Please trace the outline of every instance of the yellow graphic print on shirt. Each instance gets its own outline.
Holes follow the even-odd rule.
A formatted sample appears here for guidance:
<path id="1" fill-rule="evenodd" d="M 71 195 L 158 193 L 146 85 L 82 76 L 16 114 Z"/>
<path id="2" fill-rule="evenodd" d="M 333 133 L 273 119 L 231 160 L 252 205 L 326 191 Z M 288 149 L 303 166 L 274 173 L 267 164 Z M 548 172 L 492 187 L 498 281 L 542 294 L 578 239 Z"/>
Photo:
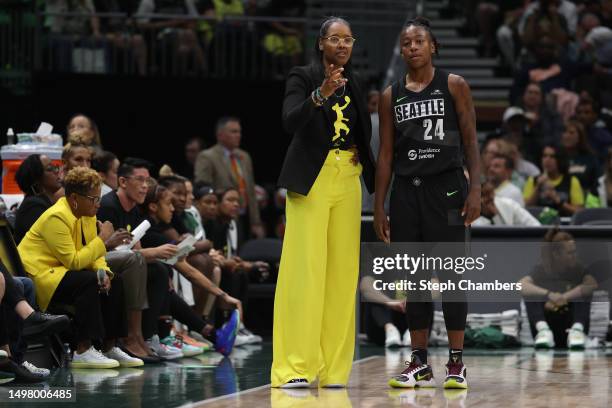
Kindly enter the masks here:
<path id="1" fill-rule="evenodd" d="M 343 111 L 347 108 L 351 101 L 350 97 L 345 95 L 344 99 L 346 103 L 340 108 L 339 102 L 332 106 L 332 110 L 336 112 L 337 119 L 334 123 L 334 129 L 335 133 L 331 142 L 335 142 L 339 137 L 342 142 L 346 141 L 341 136 L 341 131 L 345 132 L 344 136 L 348 135 L 350 131 L 349 127 L 344 123 L 349 121 L 349 119 L 344 117 Z"/>

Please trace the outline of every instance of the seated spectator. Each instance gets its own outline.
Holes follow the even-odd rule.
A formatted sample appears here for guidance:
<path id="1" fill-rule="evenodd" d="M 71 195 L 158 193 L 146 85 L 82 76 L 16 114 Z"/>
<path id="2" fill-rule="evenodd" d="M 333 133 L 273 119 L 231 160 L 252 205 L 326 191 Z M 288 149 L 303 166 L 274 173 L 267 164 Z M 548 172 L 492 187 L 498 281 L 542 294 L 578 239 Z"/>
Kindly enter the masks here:
<path id="1" fill-rule="evenodd" d="M 106 151 L 100 151 L 95 153 L 91 163 L 92 168 L 97 171 L 103 182 L 102 187 L 102 197 L 108 193 L 117 189 L 117 173 L 120 163 L 116 156 L 112 152 Z"/>
<path id="2" fill-rule="evenodd" d="M 72 169 L 76 167 L 82 167 L 89 168 L 91 167 L 92 151 L 87 145 L 77 142 L 73 143 L 67 143 L 64 147 L 62 152 L 63 174 L 67 174 Z"/>
<path id="3" fill-rule="evenodd" d="M 524 111 L 518 107 L 512 106 L 505 110 L 503 116 L 501 129 L 497 135 L 504 140 L 515 145 L 519 150 L 522 157 L 531 162 L 536 162 L 540 158 L 543 142 L 539 137 L 542 135 L 535 133 L 530 133 L 527 118 Z"/>
<path id="4" fill-rule="evenodd" d="M 572 27 L 571 34 L 567 18 L 558 10 L 562 3 L 572 3 L 568 1 L 548 0 L 541 0 L 534 2 L 533 6 L 528 8 L 524 14 L 522 24 L 520 27 L 523 43 L 528 50 L 533 51 L 536 44 L 539 39 L 545 36 L 550 38 L 558 48 L 565 49 L 568 43 L 569 38 L 576 30 L 576 17 L 572 16 Z"/>
<path id="5" fill-rule="evenodd" d="M 20 243 L 18 249 L 26 271 L 34 279 L 37 289 L 37 301 L 42 310 L 46 310 L 53 303 L 69 304 L 75 306 L 75 318 L 77 346 L 71 365 L 75 368 L 111 368 L 121 366 L 133 367 L 142 365 L 144 361 L 129 356 L 117 346 L 117 340 L 127 336 L 123 286 L 121 278 L 113 274 L 104 260 L 106 249 L 104 242 L 114 233 L 111 223 L 97 224 L 96 215 L 100 200 L 101 180 L 94 170 L 79 167 L 69 171 L 64 180 L 66 197 L 62 198 L 44 213 L 34 224 Z M 103 354 L 95 349 L 91 342 L 103 338 Z"/>
<path id="6" fill-rule="evenodd" d="M 502 59 L 503 65 L 513 70 L 516 68 L 516 59 L 521 47 L 521 42 L 518 33 L 518 24 L 524 10 L 524 1 L 499 1 L 500 12 L 502 13 L 503 23 L 497 29 L 496 35 L 497 39 L 497 43 Z"/>
<path id="7" fill-rule="evenodd" d="M 24 199 L 17 210 L 13 237 L 18 245 L 27 232 L 34 223 L 56 200 L 55 194 L 61 189 L 59 173 L 59 167 L 53 164 L 47 156 L 44 155 L 32 154 L 22 162 L 15 175 L 15 179 L 20 188 L 24 193 Z"/>
<path id="8" fill-rule="evenodd" d="M 608 27 L 602 26 L 599 17 L 592 13 L 585 13 L 581 18 L 581 27 L 583 27 L 584 33 L 584 37 L 580 47 L 591 54 L 591 59 L 601 65 L 608 68 L 612 67 L 612 29 Z"/>
<path id="9" fill-rule="evenodd" d="M 117 228 L 109 238 L 104 241 L 107 251 L 105 259 L 111 270 L 120 275 L 123 281 L 128 317 L 128 336 L 123 341 L 123 348 L 130 356 L 139 358 L 147 363 L 156 363 L 160 361 L 151 353 L 146 345 L 141 331 L 142 311 L 147 306 L 147 270 L 144 257 L 139 252 L 125 251 L 115 251 L 116 247 L 129 243 L 132 237 L 129 231 L 124 228 Z M 87 152 L 91 152 L 90 148 L 83 149 L 82 145 L 74 145 L 64 150 L 67 154 L 63 171 L 68 172 L 76 167 L 90 168 L 90 162 L 87 158 Z"/>
<path id="10" fill-rule="evenodd" d="M 303 52 L 303 48 L 302 43 L 304 35 L 304 28 L 302 23 L 294 23 L 279 21 L 269 23 L 269 28 L 263 40 L 263 45 L 264 49 L 273 55 L 279 56 L 292 57 L 292 65 L 299 65 Z M 306 6 L 304 0 L 273 0 L 268 3 L 268 6 L 263 9 L 261 14 L 268 16 L 285 17 L 292 18 L 301 17 L 305 14 Z"/>
<path id="11" fill-rule="evenodd" d="M 146 31 L 145 35 L 149 36 L 156 44 L 160 42 L 162 47 L 169 47 L 179 63 L 178 72 L 188 73 L 190 62 L 193 67 L 193 72 L 200 73 L 206 70 L 204 51 L 199 43 L 197 35 L 195 31 L 196 21 L 188 19 L 177 19 L 140 17 L 135 20 L 139 28 Z M 154 14 L 165 15 L 180 15 L 188 17 L 199 17 L 195 0 L 140 0 L 136 15 L 150 15 Z"/>
<path id="12" fill-rule="evenodd" d="M 383 346 L 388 348 L 406 346 L 410 346 L 411 342 L 410 332 L 407 327 L 405 311 L 405 299 L 402 298 L 398 299 L 398 294 L 375 290 L 373 287 L 373 278 L 370 276 L 366 276 L 361 279 L 360 286 L 360 291 L 364 297 L 365 301 L 363 304 L 365 317 L 365 331 L 369 341 L 379 346 Z"/>
<path id="13" fill-rule="evenodd" d="M 569 162 L 565 153 L 558 148 L 553 146 L 545 146 L 542 155 L 541 163 L 543 174 L 536 179 L 532 177 L 528 179 L 523 192 L 526 206 L 547 206 L 557 210 L 561 216 L 570 216 L 580 209 L 584 207 L 584 194 L 579 181 L 576 177 L 568 174 Z"/>
<path id="14" fill-rule="evenodd" d="M 522 98 L 522 105 L 527 122 L 529 133 L 542 144 L 558 144 L 563 130 L 563 120 L 557 111 L 550 108 L 544 99 L 541 85 L 537 82 L 530 82 L 525 89 Z"/>
<path id="15" fill-rule="evenodd" d="M 52 315 L 38 312 L 33 309 L 32 299 L 26 300 L 24 286 L 33 287 L 32 282 L 29 278 L 11 276 L 4 264 L 0 260 L 0 347 L 6 351 L 11 361 L 6 361 L 4 364 L 0 363 L 0 371 L 8 371 L 16 375 L 17 381 L 38 382 L 49 376 L 49 369 L 39 368 L 24 360 L 24 356 L 27 349 L 27 344 L 23 337 L 37 335 L 47 335 L 64 331 L 69 327 L 69 318 L 64 315 Z M 10 339 L 10 348 L 6 346 Z"/>
<path id="16" fill-rule="evenodd" d="M 529 274 L 520 280 L 522 284 L 522 295 L 524 299 L 531 330 L 535 340 L 535 348 L 553 348 L 565 343 L 568 348 L 584 349 L 590 322 L 591 295 L 597 286 L 596 280 L 586 272 L 584 267 L 578 261 L 576 255 L 576 243 L 571 235 L 557 229 L 553 229 L 546 234 L 541 250 L 541 263 L 534 268 Z"/>
<path id="17" fill-rule="evenodd" d="M 481 216 L 471 225 L 478 226 L 485 226 L 489 225 L 500 226 L 541 226 L 540 222 L 514 200 L 504 197 L 497 196 L 494 185 L 488 182 L 483 184 L 481 192 Z"/>
<path id="18" fill-rule="evenodd" d="M 581 98 L 576 110 L 576 119 L 583 124 L 587 134 L 587 139 L 590 146 L 594 152 L 598 153 L 598 158 L 600 163 L 603 163 L 606 157 L 607 148 L 612 146 L 612 134 L 603 121 L 599 117 L 599 108 L 594 100 L 587 98 Z"/>
<path id="19" fill-rule="evenodd" d="M 40 4 L 44 4 L 44 11 L 49 14 L 45 17 L 44 25 L 50 32 L 49 38 L 50 50 L 49 62 L 52 69 L 67 72 L 77 71 L 98 72 L 105 72 L 104 50 L 98 47 L 104 46 L 100 30 L 100 22 L 98 17 L 93 15 L 96 11 L 93 0 L 82 0 L 78 1 L 64 0 L 48 0 Z M 91 52 L 92 50 L 101 51 L 94 54 L 94 58 L 84 62 L 83 53 L 86 49 Z"/>
<path id="20" fill-rule="evenodd" d="M 513 143 L 501 138 L 493 136 L 487 139 L 483 147 L 481 155 L 481 160 L 483 171 L 482 181 L 486 181 L 487 176 L 486 172 L 492 158 L 499 154 L 500 155 L 511 157 L 516 165 L 511 177 L 512 183 L 522 190 L 528 177 L 537 177 L 540 173 L 539 167 L 532 163 L 522 158 L 517 146 Z"/>
<path id="21" fill-rule="evenodd" d="M 190 138 L 185 144 L 184 151 L 184 162 L 182 166 L 183 167 L 179 167 L 179 174 L 185 175 L 189 177 L 193 177 L 196 159 L 199 154 L 204 148 L 205 145 L 202 139 L 198 137 Z"/>
<path id="22" fill-rule="evenodd" d="M 71 143 L 82 144 L 96 148 L 102 149 L 100 134 L 96 123 L 89 117 L 83 114 L 75 114 L 69 121 L 67 127 L 68 142 Z"/>
<path id="23" fill-rule="evenodd" d="M 164 187 L 171 193 L 173 209 L 172 219 L 170 223 L 160 225 L 160 228 L 168 239 L 176 243 L 180 242 L 184 238 L 185 234 L 190 234 L 194 228 L 191 224 L 188 228 L 187 224 L 191 219 L 189 214 L 185 212 L 186 204 L 186 192 L 185 179 L 178 176 L 168 176 L 159 178 L 159 185 Z M 186 258 L 187 263 L 192 266 L 212 281 L 215 285 L 219 285 L 221 281 L 221 270 L 209 254 L 213 244 L 208 240 L 204 239 L 194 243 L 194 249 Z M 212 301 L 211 292 L 199 287 L 187 288 L 193 291 L 196 312 L 204 316 L 205 306 Z"/>
<path id="24" fill-rule="evenodd" d="M 488 180 L 495 188 L 495 196 L 508 198 L 513 200 L 522 207 L 524 207 L 524 200 L 520 189 L 510 181 L 514 168 L 514 161 L 509 156 L 497 155 L 490 162 L 487 170 Z"/>
<path id="25" fill-rule="evenodd" d="M 599 200 L 599 205 L 602 207 L 612 207 L 612 147 L 608 148 L 606 160 L 604 164 L 603 174 L 598 180 L 598 188 L 597 188 Z"/>
<path id="26" fill-rule="evenodd" d="M 205 232 L 202 223 L 202 219 L 200 214 L 198 210 L 194 205 L 194 198 L 195 200 L 193 183 L 189 180 L 185 178 L 186 198 L 184 223 L 189 233 L 195 236 L 202 233 L 202 239 L 206 239 Z"/>
<path id="27" fill-rule="evenodd" d="M 218 211 L 216 220 L 211 225 L 210 237 L 215 248 L 221 252 L 225 259 L 222 265 L 222 272 L 221 287 L 243 301 L 247 301 L 249 283 L 251 276 L 260 280 L 266 279 L 269 274 L 269 264 L 260 261 L 252 262 L 245 261 L 238 257 L 238 244 L 237 221 L 239 217 L 240 205 L 240 196 L 237 190 L 233 188 L 217 192 L 218 203 Z M 236 345 L 260 343 L 262 338 L 252 333 L 242 325 L 241 326 L 236 341 Z"/>
<path id="28" fill-rule="evenodd" d="M 237 309 L 232 313 L 230 318 L 220 329 L 214 330 L 212 326 L 190 308 L 186 304 L 174 291 L 170 296 L 171 314 L 180 321 L 188 325 L 190 329 L 200 333 L 215 344 L 216 350 L 226 355 L 230 353 L 234 344 L 237 329 L 240 323 L 240 317 L 242 306 L 240 301 L 232 297 L 211 282 L 198 271 L 188 264 L 184 258 L 174 263 L 174 268 L 190 279 L 194 287 L 199 286 L 203 287 L 217 297 L 219 307 L 225 309 Z M 174 209 L 172 203 L 172 193 L 163 186 L 159 185 L 151 179 L 146 197 L 141 206 L 151 225 L 142 240 L 142 246 L 148 249 L 168 245 L 172 242 L 164 232 L 165 226 L 171 223 Z M 208 283 L 204 285 L 192 278 L 193 275 L 201 276 L 203 280 Z"/>
<path id="29" fill-rule="evenodd" d="M 553 89 L 560 88 L 567 90 L 572 89 L 572 82 L 578 75 L 591 73 L 593 68 L 591 64 L 583 64 L 573 62 L 564 57 L 560 57 L 557 44 L 549 37 L 545 36 L 539 38 L 534 48 L 535 52 L 535 62 L 524 64 L 523 68 L 517 73 L 511 92 L 511 102 L 514 102 L 524 91 L 527 85 L 531 82 L 535 82 L 540 84 L 544 96 L 548 95 Z"/>
<path id="30" fill-rule="evenodd" d="M 566 123 L 560 144 L 568 156 L 570 165 L 568 171 L 569 174 L 577 177 L 580 182 L 585 194 L 591 193 L 595 194 L 597 182 L 600 172 L 598 160 L 590 148 L 587 141 L 586 133 L 582 124 L 576 120 L 570 120 Z"/>
<path id="31" fill-rule="evenodd" d="M 98 13 L 121 13 L 127 15 L 129 19 L 112 17 L 102 18 L 100 22 L 100 31 L 114 48 L 112 55 L 115 70 L 127 67 L 127 73 L 134 73 L 133 65 L 136 64 L 138 74 L 143 75 L 147 74 L 147 45 L 142 34 L 133 32 L 131 16 L 136 12 L 137 2 L 133 1 L 101 0 L 94 0 L 96 8 Z M 117 58 L 122 56 L 122 60 Z"/>

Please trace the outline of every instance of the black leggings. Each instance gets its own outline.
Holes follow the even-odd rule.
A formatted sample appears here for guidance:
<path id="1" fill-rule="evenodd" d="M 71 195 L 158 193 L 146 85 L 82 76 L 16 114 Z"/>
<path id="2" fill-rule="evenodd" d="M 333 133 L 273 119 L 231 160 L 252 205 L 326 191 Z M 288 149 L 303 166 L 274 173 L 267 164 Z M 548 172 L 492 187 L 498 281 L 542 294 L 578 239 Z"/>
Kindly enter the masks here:
<path id="1" fill-rule="evenodd" d="M 390 199 L 390 223 L 391 241 L 412 243 L 421 242 L 466 242 L 466 228 L 458 222 L 460 212 L 467 197 L 467 183 L 461 169 L 455 169 L 438 175 L 422 177 L 395 176 Z M 433 305 L 430 291 L 411 291 L 407 300 L 406 315 L 409 330 L 429 329 L 433 321 Z M 447 330 L 464 330 L 467 316 L 467 304 L 465 292 L 460 290 L 442 292 L 442 306 Z M 452 271 L 437 272 L 440 281 L 449 280 L 456 283 L 462 278 Z M 427 276 L 422 273 L 417 280 L 430 279 L 431 275 Z"/>
<path id="2" fill-rule="evenodd" d="M 397 327 L 401 335 L 407 328 L 406 317 L 402 313 L 392 310 L 391 310 L 383 305 L 376 303 L 367 302 L 363 304 L 365 315 L 365 331 L 368 337 L 368 340 L 378 345 L 383 346 L 385 342 L 385 331 L 384 326 L 389 323 L 390 323 Z"/>
<path id="3" fill-rule="evenodd" d="M 155 261 L 147 264 L 147 284 L 148 308 L 143 311 L 142 320 L 142 328 L 143 336 L 146 340 L 158 333 L 158 324 L 159 316 L 163 314 L 162 311 L 167 308 L 168 298 L 170 294 L 169 279 L 171 272 L 171 268 L 163 263 Z"/>
<path id="4" fill-rule="evenodd" d="M 127 336 L 127 322 L 123 290 L 123 283 L 120 276 L 115 275 L 111 282 L 111 288 L 108 294 L 98 292 L 98 282 L 96 272 L 87 270 L 80 271 L 67 271 L 51 298 L 51 303 L 55 302 L 74 306 L 75 310 L 76 340 L 81 341 L 122 338 Z"/>
<path id="5" fill-rule="evenodd" d="M 201 332 L 206 323 L 182 298 L 173 291 L 170 290 L 169 283 L 169 277 L 173 274 L 172 270 L 169 266 L 159 262 L 148 263 L 147 284 L 149 307 L 143 313 L 143 320 L 142 324 L 143 332 L 143 336 L 146 340 L 156 334 L 163 338 L 169 334 L 169 325 L 165 322 L 160 320 L 160 316 L 171 316 L 180 322 L 187 325 L 192 330 Z"/>
<path id="6" fill-rule="evenodd" d="M 567 311 L 563 313 L 546 311 L 544 306 L 546 302 L 531 301 L 526 298 L 525 304 L 531 332 L 534 338 L 537 333 L 536 324 L 539 321 L 546 321 L 549 325 L 557 345 L 566 345 L 566 330 L 571 327 L 574 323 L 580 323 L 583 325 L 585 334 L 589 334 L 591 300 L 587 299 L 573 302 L 569 302 Z"/>

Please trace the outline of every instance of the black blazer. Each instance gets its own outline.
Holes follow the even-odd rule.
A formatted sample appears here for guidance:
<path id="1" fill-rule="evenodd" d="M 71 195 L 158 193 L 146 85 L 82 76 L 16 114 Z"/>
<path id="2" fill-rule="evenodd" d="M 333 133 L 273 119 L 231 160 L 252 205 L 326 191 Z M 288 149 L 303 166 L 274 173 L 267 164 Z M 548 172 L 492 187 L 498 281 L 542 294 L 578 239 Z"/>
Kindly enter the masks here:
<path id="1" fill-rule="evenodd" d="M 315 181 L 330 150 L 330 139 L 333 132 L 331 125 L 334 119 L 328 114 L 329 110 L 316 107 L 311 98 L 311 94 L 322 82 L 324 78 L 324 70 L 320 62 L 316 61 L 310 65 L 293 68 L 289 73 L 286 85 L 282 116 L 284 129 L 293 135 L 279 178 L 278 185 L 296 193 L 307 195 Z M 356 107 L 361 127 L 360 132 L 356 132 L 356 143 L 359 153 L 359 158 L 363 168 L 363 176 L 366 186 L 370 193 L 374 192 L 375 163 L 370 146 L 371 132 L 371 122 L 366 103 L 366 96 L 362 85 L 355 74 L 345 67 L 344 75 L 348 80 L 348 85 L 356 103 Z M 326 104 L 334 103 L 329 100 Z"/>

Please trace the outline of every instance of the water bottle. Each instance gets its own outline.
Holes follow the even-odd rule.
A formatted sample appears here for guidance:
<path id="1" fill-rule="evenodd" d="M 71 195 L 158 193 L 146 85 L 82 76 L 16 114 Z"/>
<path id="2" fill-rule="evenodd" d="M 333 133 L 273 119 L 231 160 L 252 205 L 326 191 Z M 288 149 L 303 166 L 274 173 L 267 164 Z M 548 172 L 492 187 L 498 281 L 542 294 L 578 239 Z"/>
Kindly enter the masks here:
<path id="1" fill-rule="evenodd" d="M 72 352 L 69 343 L 64 343 L 63 346 L 63 352 L 62 367 L 65 368 L 69 368 L 72 360 Z"/>
<path id="2" fill-rule="evenodd" d="M 7 137 L 7 144 L 10 145 L 14 144 L 15 140 L 15 136 L 12 128 L 8 128 L 6 135 Z"/>

